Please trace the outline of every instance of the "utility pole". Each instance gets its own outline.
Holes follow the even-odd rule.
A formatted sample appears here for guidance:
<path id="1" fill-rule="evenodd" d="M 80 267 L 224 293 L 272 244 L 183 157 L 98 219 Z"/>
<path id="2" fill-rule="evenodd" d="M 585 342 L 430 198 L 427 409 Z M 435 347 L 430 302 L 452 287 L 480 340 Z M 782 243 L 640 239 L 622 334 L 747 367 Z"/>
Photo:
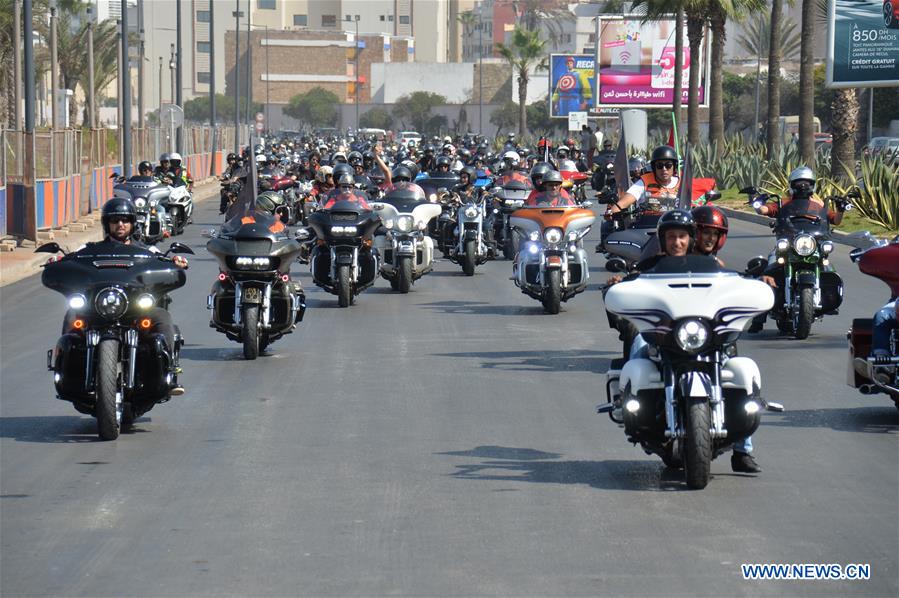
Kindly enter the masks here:
<path id="1" fill-rule="evenodd" d="M 239 132 L 240 128 L 239 91 L 240 82 L 239 67 L 239 43 L 240 25 L 239 20 L 241 15 L 240 8 L 240 0 L 235 0 L 236 8 L 234 12 L 235 22 L 235 53 L 234 76 L 234 99 L 235 153 L 239 153 L 240 147 Z"/>
<path id="2" fill-rule="evenodd" d="M 145 128 L 144 117 L 145 113 L 144 82 L 145 39 L 144 22 L 143 8 L 144 0 L 138 0 L 137 9 L 139 40 L 139 50 L 137 76 L 138 76 L 138 85 L 137 89 L 138 97 L 138 127 L 141 132 L 141 136 L 145 137 Z"/>
<path id="3" fill-rule="evenodd" d="M 89 128 L 93 129 L 97 128 L 97 123 L 95 99 L 94 51 L 92 7 L 88 6 L 88 28 L 87 32 L 88 36 L 88 104 L 89 121 L 88 123 Z"/>
<path id="4" fill-rule="evenodd" d="M 182 56 L 183 52 L 182 47 L 182 7 L 181 0 L 176 0 L 176 77 L 177 85 L 175 98 L 175 103 L 183 109 L 183 100 L 182 96 L 183 84 Z M 182 127 L 178 127 L 175 145 L 176 151 L 180 153 L 183 149 Z"/>
<path id="5" fill-rule="evenodd" d="M 269 51 L 268 28 L 266 24 L 265 29 L 266 48 L 265 46 L 266 72 L 266 94 L 265 117 L 265 123 L 269 130 L 271 125 L 269 108 L 270 102 L 270 82 L 269 59 Z"/>
<path id="6" fill-rule="evenodd" d="M 479 130 L 478 135 L 483 134 L 483 60 L 483 43 L 482 39 L 483 35 L 483 28 L 479 12 L 478 26 L 479 36 L 479 50 L 478 54 L 479 68 L 478 67 L 479 75 L 479 91 L 478 95 L 479 101 Z"/>
<path id="7" fill-rule="evenodd" d="M 251 105 L 253 100 L 252 81 L 252 51 L 251 28 L 251 0 L 247 0 L 247 49 L 246 53 L 247 57 L 246 80 L 247 96 L 246 105 L 246 122 L 248 125 L 254 120 L 251 120 Z"/>
<path id="8" fill-rule="evenodd" d="M 175 96 L 176 82 L 176 61 L 175 44 L 170 44 L 170 59 L 169 63 L 170 75 L 170 103 L 175 104 L 176 102 Z M 174 147 L 175 140 L 173 138 L 171 141 Z"/>
<path id="9" fill-rule="evenodd" d="M 210 48 L 209 59 L 210 81 L 210 125 L 212 129 L 212 133 L 211 154 L 213 158 L 210 162 L 210 176 L 215 176 L 215 157 L 217 149 L 217 139 L 216 119 L 217 121 L 216 98 L 215 63 L 215 34 L 214 15 L 215 11 L 214 0 L 209 0 L 209 40 Z"/>
<path id="10" fill-rule="evenodd" d="M 14 49 L 13 53 L 14 59 L 14 121 L 13 129 L 17 130 L 21 130 L 22 126 L 21 88 L 22 74 L 22 62 L 20 58 L 20 48 L 22 47 L 21 28 L 22 0 L 14 0 Z"/>
<path id="11" fill-rule="evenodd" d="M 354 57 L 354 62 L 355 84 L 354 88 L 355 110 L 355 131 L 358 136 L 359 124 L 359 103 L 360 87 L 359 64 L 359 47 L 360 43 L 359 36 L 359 25 L 360 15 L 356 14 L 355 17 L 355 33 L 354 44 L 355 48 Z"/>
<path id="12" fill-rule="evenodd" d="M 32 0 L 23 0 L 23 16 L 24 32 L 23 39 L 28 41 L 24 45 L 24 93 L 25 105 L 24 118 L 25 122 L 23 182 L 25 189 L 25 223 L 24 230 L 16 232 L 24 233 L 25 237 L 36 242 L 37 238 L 35 195 L 34 147 L 33 142 L 35 119 L 35 72 L 33 42 L 33 7 Z"/>
<path id="13" fill-rule="evenodd" d="M 50 7 L 50 42 L 51 64 L 51 127 L 53 131 L 59 129 L 58 98 L 58 65 L 57 42 L 57 6 L 54 0 Z M 53 154 L 51 151 L 51 163 Z M 52 163 L 51 170 L 54 169 Z"/>
<path id="14" fill-rule="evenodd" d="M 160 120 L 161 125 L 161 110 L 163 103 L 163 57 L 159 55 L 158 66 L 159 67 L 158 74 L 158 104 Z"/>
<path id="15" fill-rule="evenodd" d="M 122 84 L 122 97 L 120 101 L 122 105 L 122 140 L 122 161 L 123 173 L 126 178 L 130 177 L 132 172 L 131 127 L 131 91 L 130 66 L 128 30 L 128 0 L 121 0 L 121 9 L 122 13 L 121 28 L 122 50 L 121 58 L 122 64 L 121 71 L 123 75 Z"/>

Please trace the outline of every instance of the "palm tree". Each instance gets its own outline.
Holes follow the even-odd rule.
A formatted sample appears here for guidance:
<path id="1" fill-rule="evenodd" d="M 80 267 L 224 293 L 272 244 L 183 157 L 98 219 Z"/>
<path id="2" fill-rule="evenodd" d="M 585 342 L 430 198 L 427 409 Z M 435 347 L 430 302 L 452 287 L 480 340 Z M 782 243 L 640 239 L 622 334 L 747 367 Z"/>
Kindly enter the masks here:
<path id="1" fill-rule="evenodd" d="M 683 34 L 684 12 L 683 7 L 679 7 L 676 12 L 675 21 L 675 67 L 673 86 L 674 90 L 672 107 L 676 123 L 679 128 L 681 121 L 683 75 L 683 60 L 684 38 Z"/>
<path id="2" fill-rule="evenodd" d="M 508 61 L 518 80 L 519 112 L 519 137 L 525 136 L 527 131 L 527 115 L 526 111 L 527 89 L 530 78 L 530 71 L 536 68 L 546 68 L 548 60 L 545 50 L 546 41 L 540 39 L 539 31 L 530 31 L 516 24 L 509 45 L 497 42 L 497 52 Z"/>
<path id="3" fill-rule="evenodd" d="M 555 48 L 561 44 L 566 23 L 573 23 L 576 19 L 574 14 L 567 7 L 567 3 L 556 0 L 513 0 L 512 5 L 518 17 L 518 23 L 529 31 L 537 31 L 541 26 L 546 33 L 548 42 Z"/>
<path id="4" fill-rule="evenodd" d="M 782 0 L 772 0 L 772 4 L 769 33 L 768 82 L 768 104 L 766 134 L 766 152 L 769 160 L 773 158 L 780 144 L 780 129 L 779 125 L 780 109 L 780 68 L 782 55 L 777 36 L 780 29 L 783 17 L 783 9 Z"/>
<path id="5" fill-rule="evenodd" d="M 814 43 L 816 0 L 802 0 L 802 18 L 801 31 L 802 38 L 800 50 L 800 71 L 799 86 L 800 100 L 799 123 L 799 142 L 800 156 L 805 164 L 813 165 L 815 161 L 814 128 Z"/>
<path id="6" fill-rule="evenodd" d="M 739 36 L 737 40 L 745 55 L 756 56 L 768 55 L 771 35 L 771 14 L 766 12 L 760 12 L 745 25 L 745 33 Z M 801 40 L 798 26 L 790 17 L 786 17 L 781 23 L 777 37 L 779 42 L 782 58 L 787 59 L 792 59 L 798 54 Z"/>

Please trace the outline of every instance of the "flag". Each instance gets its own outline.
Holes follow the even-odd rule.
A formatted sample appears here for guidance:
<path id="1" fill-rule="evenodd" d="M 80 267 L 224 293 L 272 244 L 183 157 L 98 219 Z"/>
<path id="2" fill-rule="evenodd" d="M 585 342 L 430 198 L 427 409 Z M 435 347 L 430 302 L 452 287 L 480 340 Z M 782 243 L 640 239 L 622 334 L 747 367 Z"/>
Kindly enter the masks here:
<path id="1" fill-rule="evenodd" d="M 667 141 L 667 145 L 673 148 L 674 148 L 675 144 L 675 136 L 674 127 L 672 124 L 672 127 L 669 132 L 668 140 Z"/>
<path id="2" fill-rule="evenodd" d="M 249 152 L 248 158 L 249 164 L 244 165 L 243 180 L 243 185 L 239 193 L 237 198 L 229 208 L 225 217 L 225 222 L 237 217 L 242 217 L 255 209 L 255 203 L 257 192 L 257 172 L 255 158 L 252 152 Z M 248 147 L 254 147 L 252 141 Z"/>
<path id="3" fill-rule="evenodd" d="M 620 135 L 619 142 L 614 162 L 614 175 L 619 197 L 630 187 L 628 163 L 627 147 L 624 124 L 621 120 Z"/>
<path id="4" fill-rule="evenodd" d="M 692 164 L 691 153 L 689 143 L 685 147 L 683 165 L 680 175 L 680 181 L 678 197 L 678 207 L 682 209 L 690 210 L 692 206 Z"/>

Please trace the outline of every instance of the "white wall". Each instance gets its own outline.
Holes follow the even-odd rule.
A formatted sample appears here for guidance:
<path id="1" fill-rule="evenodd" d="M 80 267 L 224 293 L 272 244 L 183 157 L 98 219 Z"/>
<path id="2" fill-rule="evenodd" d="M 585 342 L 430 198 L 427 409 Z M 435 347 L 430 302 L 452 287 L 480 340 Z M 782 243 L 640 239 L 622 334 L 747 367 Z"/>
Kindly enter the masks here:
<path id="1" fill-rule="evenodd" d="M 472 89 L 474 74 L 474 63 L 443 63 L 409 62 L 407 63 L 373 63 L 371 68 L 372 94 L 373 101 L 380 103 L 393 103 L 401 96 L 417 91 L 425 90 L 445 96 L 450 104 L 464 102 L 469 96 Z"/>

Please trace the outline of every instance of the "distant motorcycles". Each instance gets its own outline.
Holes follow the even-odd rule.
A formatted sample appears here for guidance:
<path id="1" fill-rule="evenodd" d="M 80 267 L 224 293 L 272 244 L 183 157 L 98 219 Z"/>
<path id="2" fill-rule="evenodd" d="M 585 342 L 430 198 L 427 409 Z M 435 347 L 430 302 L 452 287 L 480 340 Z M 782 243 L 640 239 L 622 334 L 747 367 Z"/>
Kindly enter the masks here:
<path id="1" fill-rule="evenodd" d="M 183 233 L 185 228 L 192 220 L 193 205 L 192 196 L 186 185 L 181 184 L 169 187 L 170 193 L 168 200 L 168 213 L 173 234 L 178 235 Z"/>
<path id="2" fill-rule="evenodd" d="M 899 410 L 899 330 L 894 328 L 890 333 L 887 355 L 871 356 L 874 322 L 872 318 L 857 318 L 852 320 L 852 326 L 847 335 L 849 345 L 847 385 L 860 389 L 861 394 L 887 393 Z M 891 297 L 899 297 L 899 236 L 890 243 L 878 242 L 867 248 L 859 248 L 852 251 L 849 255 L 862 272 L 879 279 L 890 286 Z"/>
<path id="3" fill-rule="evenodd" d="M 783 406 L 762 400 L 760 370 L 752 359 L 736 356 L 735 343 L 751 317 L 770 309 L 774 294 L 766 284 L 723 269 L 714 258 L 703 256 L 665 257 L 651 270 L 634 279 L 613 285 L 604 298 L 607 310 L 630 321 L 640 332 L 647 346 L 628 360 L 614 360 L 607 374 L 607 403 L 597 408 L 623 426 L 628 441 L 640 444 L 645 452 L 659 454 L 669 467 L 683 467 L 688 488 L 701 489 L 707 485 L 710 475 L 710 462 L 734 444 L 752 434 L 758 426 L 762 409 L 781 411 Z"/>
<path id="4" fill-rule="evenodd" d="M 765 273 L 773 277 L 777 283 L 775 303 L 771 311 L 771 315 L 782 333 L 793 335 L 798 339 L 804 339 L 808 337 L 815 320 L 829 314 L 835 314 L 842 303 L 843 291 L 843 279 L 831 268 L 829 257 L 835 246 L 831 240 L 827 209 L 806 200 L 795 199 L 779 208 L 776 219 L 769 223 L 776 237 L 775 247 L 769 258 L 769 265 Z M 740 191 L 750 196 L 749 204 L 757 207 L 772 199 L 780 204 L 780 198 L 761 193 L 752 186 Z M 831 198 L 835 200 L 848 202 L 847 198 Z"/>
<path id="5" fill-rule="evenodd" d="M 232 340 L 242 343 L 244 357 L 249 360 L 256 359 L 271 343 L 294 330 L 296 324 L 302 321 L 305 311 L 305 297 L 299 284 L 290 278 L 290 267 L 302 248 L 300 243 L 283 232 L 273 232 L 281 225 L 272 215 L 256 214 L 250 218 L 243 218 L 239 215 L 227 222 L 215 236 L 208 241 L 206 249 L 218 259 L 220 273 L 207 299 L 207 306 L 212 312 L 211 326 Z"/>
<path id="6" fill-rule="evenodd" d="M 530 207 L 520 209 L 510 215 L 510 225 L 520 236 L 518 256 L 513 265 L 513 280 L 523 293 L 542 302 L 545 312 L 552 314 L 559 313 L 561 303 L 586 290 L 589 273 L 587 258 L 582 241 L 590 230 L 595 220 L 593 212 L 587 208 L 591 205 L 588 201 L 584 208 L 572 207 Z"/>
<path id="7" fill-rule="evenodd" d="M 135 419 L 159 403 L 167 401 L 176 382 L 179 349 L 183 342 L 177 329 L 172 339 L 157 328 L 156 313 L 169 305 L 168 293 L 183 286 L 186 281 L 185 271 L 173 265 L 167 253 L 193 253 L 190 247 L 174 242 L 166 254 L 153 253 L 131 245 L 103 241 L 93 243 L 46 265 L 42 275 L 42 284 L 66 296 L 69 308 L 62 335 L 47 356 L 47 368 L 54 373 L 54 383 L 59 398 L 73 403 L 76 411 L 96 417 L 99 437 L 104 440 L 115 440 L 122 428 L 130 426 Z M 55 242 L 38 247 L 37 252 L 56 253 L 62 251 Z"/>
<path id="8" fill-rule="evenodd" d="M 347 307 L 353 303 L 355 297 L 375 282 L 379 271 L 378 254 L 372 247 L 372 236 L 381 223 L 376 212 L 361 208 L 359 203 L 351 201 L 338 201 L 331 208 L 314 212 L 308 216 L 309 227 L 314 231 L 316 242 L 311 254 L 311 269 L 314 283 L 330 293 L 337 295 L 339 307 Z M 309 232 L 301 229 L 298 234 L 308 238 Z"/>
<path id="9" fill-rule="evenodd" d="M 160 184 L 151 176 L 135 176 L 128 179 L 120 179 L 113 189 L 114 196 L 130 199 L 135 206 L 136 218 L 133 235 L 136 240 L 146 244 L 155 244 L 163 240 L 170 231 L 166 207 L 171 191 L 171 187 Z"/>
<path id="10" fill-rule="evenodd" d="M 430 222 L 441 214 L 440 204 L 429 202 L 420 189 L 411 188 L 393 190 L 371 206 L 379 214 L 385 230 L 385 234 L 375 236 L 375 244 L 382 257 L 380 271 L 382 276 L 390 282 L 392 289 L 404 293 L 408 293 L 413 283 L 433 269 L 434 242 L 426 233 Z"/>

